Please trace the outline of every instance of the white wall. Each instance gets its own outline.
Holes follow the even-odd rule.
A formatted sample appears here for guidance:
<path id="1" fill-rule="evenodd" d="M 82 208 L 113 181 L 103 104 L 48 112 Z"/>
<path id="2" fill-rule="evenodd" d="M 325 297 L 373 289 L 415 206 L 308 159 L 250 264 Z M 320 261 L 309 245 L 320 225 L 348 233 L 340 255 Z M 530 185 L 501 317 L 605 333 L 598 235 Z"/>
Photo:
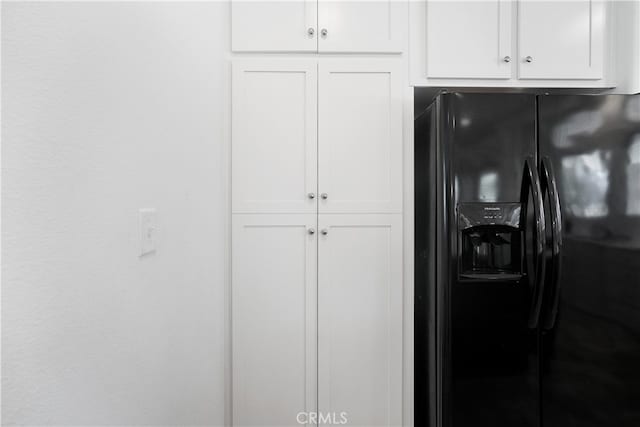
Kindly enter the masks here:
<path id="1" fill-rule="evenodd" d="M 3 222 L 2 321 L 2 425 L 221 425 L 224 419 L 225 222 L 227 215 L 226 148 L 227 88 L 228 8 L 223 3 L 144 3 L 4 3 L 2 15 L 2 218 Z M 155 207 L 158 211 L 158 253 L 139 259 L 138 207 Z"/>

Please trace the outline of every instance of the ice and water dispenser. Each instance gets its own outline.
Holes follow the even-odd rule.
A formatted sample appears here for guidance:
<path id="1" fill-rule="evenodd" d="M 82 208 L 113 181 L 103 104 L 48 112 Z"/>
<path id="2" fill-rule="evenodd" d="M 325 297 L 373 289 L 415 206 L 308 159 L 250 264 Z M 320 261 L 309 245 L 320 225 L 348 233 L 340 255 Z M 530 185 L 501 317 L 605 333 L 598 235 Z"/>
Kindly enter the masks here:
<path id="1" fill-rule="evenodd" d="M 522 276 L 523 268 L 522 262 L 524 249 L 521 225 L 521 203 L 475 203 L 458 203 L 458 272 L 460 280 L 516 280 Z"/>

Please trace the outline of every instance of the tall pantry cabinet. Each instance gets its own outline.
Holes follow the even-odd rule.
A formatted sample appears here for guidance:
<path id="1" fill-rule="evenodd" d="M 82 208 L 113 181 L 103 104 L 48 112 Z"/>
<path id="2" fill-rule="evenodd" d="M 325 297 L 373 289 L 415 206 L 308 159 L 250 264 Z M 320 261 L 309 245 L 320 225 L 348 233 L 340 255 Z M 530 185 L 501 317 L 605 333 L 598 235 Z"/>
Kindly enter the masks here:
<path id="1" fill-rule="evenodd" d="M 267 425 L 281 426 L 321 425 L 347 418 L 349 425 L 394 426 L 402 425 L 402 321 L 403 317 L 402 256 L 402 104 L 404 73 L 399 55 L 376 56 L 270 55 L 234 55 L 232 71 L 232 422 L 234 426 Z"/>

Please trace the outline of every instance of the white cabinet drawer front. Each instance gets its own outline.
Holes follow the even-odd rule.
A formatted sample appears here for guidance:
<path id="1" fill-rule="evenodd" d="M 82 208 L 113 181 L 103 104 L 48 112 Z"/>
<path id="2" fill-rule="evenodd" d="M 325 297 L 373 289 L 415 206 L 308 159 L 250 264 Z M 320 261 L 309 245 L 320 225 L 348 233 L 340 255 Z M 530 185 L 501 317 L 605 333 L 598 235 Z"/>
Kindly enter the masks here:
<path id="1" fill-rule="evenodd" d="M 402 201 L 402 79 L 399 62 L 392 60 L 370 61 L 337 61 L 321 59 L 319 69 L 319 172 L 318 191 L 322 196 L 319 202 L 319 211 L 329 213 L 349 213 L 364 212 L 377 213 L 400 212 Z"/>
<path id="2" fill-rule="evenodd" d="M 518 2 L 518 46 L 519 50 L 518 67 L 518 78 L 524 79 L 603 79 L 606 12 L 606 6 L 603 1 L 591 0 L 555 1 L 524 0 Z"/>
<path id="3" fill-rule="evenodd" d="M 426 62 L 428 78 L 467 78 L 490 79 L 507 79 L 511 77 L 511 67 L 512 4 L 511 0 L 477 1 L 459 1 L 427 0 L 426 21 L 427 53 Z"/>
<path id="4" fill-rule="evenodd" d="M 232 129 L 232 202 L 233 212 L 270 212 L 293 213 L 316 212 L 318 199 L 309 197 L 309 193 L 315 194 L 317 190 L 317 64 L 312 60 L 288 61 L 256 61 L 238 61 L 233 64 Z"/>
<path id="5" fill-rule="evenodd" d="M 308 230 L 316 227 L 316 215 L 234 215 L 232 245 L 232 355 L 233 426 L 297 426 L 297 413 L 315 410 L 317 393 L 317 353 L 316 270 L 317 234 L 309 234 Z"/>
<path id="6" fill-rule="evenodd" d="M 401 426 L 402 378 L 402 245 L 401 215 L 327 215 L 319 215 L 319 228 L 327 231 L 319 236 L 319 277 L 318 290 L 319 306 L 318 317 L 319 375 L 318 408 L 321 413 L 346 413 L 348 425 L 369 426 Z"/>
<path id="7" fill-rule="evenodd" d="M 405 33 L 407 22 L 407 2 L 395 0 L 374 0 L 370 1 L 356 0 L 349 1 L 331 0 L 318 0 L 318 25 L 319 31 L 318 46 L 319 52 L 402 52 L 405 44 Z M 326 35 L 323 35 L 322 29 L 326 30 Z"/>
<path id="8" fill-rule="evenodd" d="M 317 2 L 301 0 L 279 1 L 258 1 L 232 0 L 232 50 L 236 51 L 307 52 L 313 52 L 317 50 L 316 24 L 317 20 Z M 313 29 L 314 34 L 309 34 L 309 29 Z"/>

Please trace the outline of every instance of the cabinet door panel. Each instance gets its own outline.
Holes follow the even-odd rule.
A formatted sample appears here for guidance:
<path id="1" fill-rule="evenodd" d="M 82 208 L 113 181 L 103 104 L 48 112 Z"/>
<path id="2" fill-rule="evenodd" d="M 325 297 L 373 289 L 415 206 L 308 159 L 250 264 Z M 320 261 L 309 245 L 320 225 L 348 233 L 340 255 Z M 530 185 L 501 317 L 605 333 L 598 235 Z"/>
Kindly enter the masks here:
<path id="1" fill-rule="evenodd" d="M 232 126 L 232 204 L 234 212 L 249 212 L 310 213 L 316 211 L 317 199 L 310 199 L 307 194 L 317 192 L 317 63 L 313 60 L 282 61 L 276 60 L 250 60 L 233 62 Z"/>
<path id="2" fill-rule="evenodd" d="M 319 211 L 327 213 L 348 213 L 361 212 L 378 213 L 401 212 L 402 193 L 402 78 L 398 61 L 392 59 L 379 61 L 359 60 L 348 61 L 344 60 L 321 60 L 319 68 L 319 193 L 326 193 L 328 197 L 319 201 Z"/>
<path id="3" fill-rule="evenodd" d="M 316 215 L 234 215 L 232 243 L 232 338 L 233 426 L 297 426 L 297 413 L 315 410 L 317 393 L 317 314 L 316 310 L 317 274 L 317 237 L 308 233 L 308 228 L 316 228 Z"/>
<path id="4" fill-rule="evenodd" d="M 232 0 L 232 51 L 311 52 L 317 51 L 317 37 L 315 33 L 317 20 L 317 0 L 263 1 Z M 309 27 L 314 29 L 314 35 L 307 34 Z"/>
<path id="5" fill-rule="evenodd" d="M 518 2 L 518 42 L 519 46 L 518 71 L 519 79 L 602 79 L 603 75 L 606 8 L 604 2 L 593 0 L 553 1 L 526 0 Z M 527 62 L 526 57 L 531 57 L 531 61 Z"/>
<path id="6" fill-rule="evenodd" d="M 511 63 L 504 60 L 507 56 L 511 57 L 512 11 L 511 0 L 455 1 L 428 0 L 426 29 L 427 33 L 427 53 L 426 62 L 428 78 L 461 78 L 506 79 L 511 78 Z"/>
<path id="7" fill-rule="evenodd" d="M 328 214 L 319 216 L 319 228 L 328 232 L 319 236 L 318 329 L 318 379 L 318 408 L 320 413 L 346 413 L 349 425 L 370 426 L 399 426 L 402 422 L 401 409 L 402 393 L 402 262 L 401 215 L 339 215 Z"/>
<path id="8" fill-rule="evenodd" d="M 318 27 L 319 31 L 318 48 L 320 52 L 402 52 L 406 37 L 405 30 L 407 23 L 407 3 L 395 0 L 346 0 L 319 0 L 318 7 Z M 322 29 L 327 29 L 327 36 L 321 35 Z"/>

